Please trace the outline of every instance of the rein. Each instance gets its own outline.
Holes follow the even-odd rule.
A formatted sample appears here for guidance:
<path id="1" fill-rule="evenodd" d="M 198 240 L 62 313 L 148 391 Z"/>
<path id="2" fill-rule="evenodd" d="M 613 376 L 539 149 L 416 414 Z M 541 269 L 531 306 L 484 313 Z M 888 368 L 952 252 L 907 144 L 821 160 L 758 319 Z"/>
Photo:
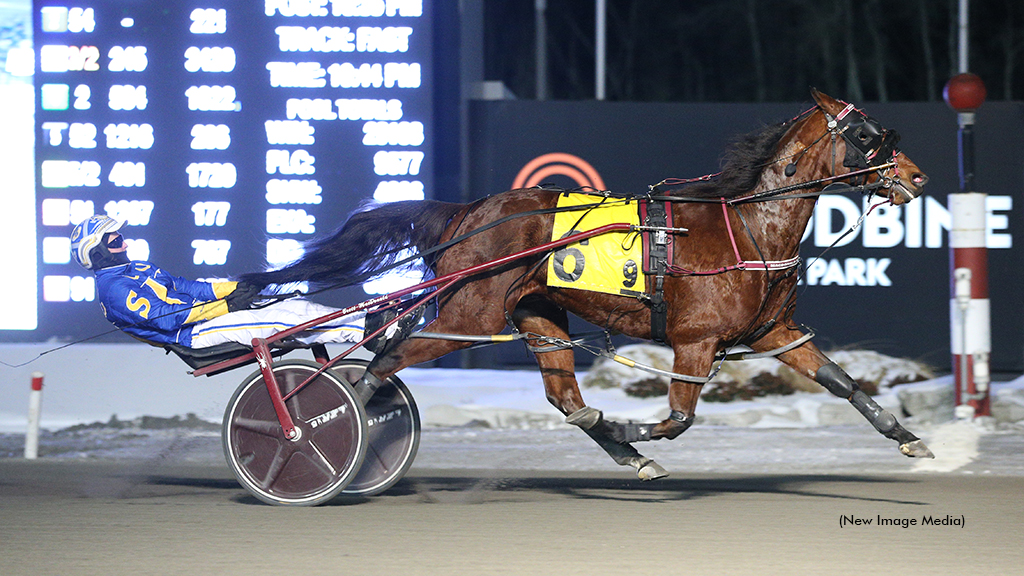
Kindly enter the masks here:
<path id="1" fill-rule="evenodd" d="M 788 195 L 782 199 L 777 197 L 792 191 L 828 183 L 833 183 L 850 178 L 886 170 L 897 165 L 895 161 L 877 166 L 854 171 L 844 174 L 831 176 L 791 185 L 732 199 L 722 201 L 731 205 L 759 202 L 770 200 L 784 200 L 788 199 L 817 197 L 826 194 L 839 193 L 824 189 L 820 191 L 796 195 Z M 880 180 L 872 184 L 865 184 L 850 188 L 857 191 L 870 191 L 886 187 L 889 183 L 889 178 L 880 178 Z M 848 192 L 851 190 L 845 189 L 841 192 Z"/>
<path id="2" fill-rule="evenodd" d="M 721 203 L 731 205 L 745 204 L 768 201 L 818 197 L 822 195 L 847 193 L 851 191 L 862 192 L 871 191 L 888 186 L 889 178 L 883 178 L 874 183 L 854 186 L 840 190 L 829 190 L 827 186 L 819 191 L 800 194 L 786 194 L 793 191 L 812 187 L 822 184 L 837 183 L 848 178 L 866 175 L 874 172 L 883 171 L 896 166 L 895 161 L 877 166 L 849 172 L 844 174 L 830 176 L 768 190 L 731 199 L 721 198 L 707 198 L 667 195 L 663 193 L 658 195 L 649 194 L 645 197 L 653 200 L 683 203 Z M 651 192 L 663 192 L 659 187 L 668 180 L 650 186 Z M 710 177 L 702 177 L 691 181 L 704 181 Z"/>

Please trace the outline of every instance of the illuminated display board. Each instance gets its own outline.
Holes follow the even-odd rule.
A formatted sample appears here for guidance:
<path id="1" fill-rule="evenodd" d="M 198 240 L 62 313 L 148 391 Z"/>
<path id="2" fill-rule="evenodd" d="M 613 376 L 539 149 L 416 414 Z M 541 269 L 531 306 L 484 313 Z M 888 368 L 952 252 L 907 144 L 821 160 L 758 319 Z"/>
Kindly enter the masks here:
<path id="1" fill-rule="evenodd" d="M 34 4 L 38 324 L 31 339 L 87 337 L 109 328 L 99 312 L 93 276 L 70 259 L 68 236 L 74 224 L 97 212 L 129 223 L 124 232 L 132 259 L 151 261 L 173 274 L 191 278 L 222 278 L 287 262 L 301 254 L 301 242 L 340 225 L 346 214 L 368 198 L 386 201 L 432 197 L 432 126 L 430 5 L 422 0 L 213 0 L 202 2 L 40 1 Z"/>

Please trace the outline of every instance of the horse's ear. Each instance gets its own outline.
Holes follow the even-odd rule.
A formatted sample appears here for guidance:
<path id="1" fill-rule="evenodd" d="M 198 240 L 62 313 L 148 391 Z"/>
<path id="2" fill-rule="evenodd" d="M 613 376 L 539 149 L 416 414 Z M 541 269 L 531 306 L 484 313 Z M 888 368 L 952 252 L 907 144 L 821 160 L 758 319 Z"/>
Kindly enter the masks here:
<path id="1" fill-rule="evenodd" d="M 842 107 L 838 101 L 812 87 L 811 90 L 811 95 L 818 106 L 821 109 L 831 113 L 835 113 L 835 110 Z"/>

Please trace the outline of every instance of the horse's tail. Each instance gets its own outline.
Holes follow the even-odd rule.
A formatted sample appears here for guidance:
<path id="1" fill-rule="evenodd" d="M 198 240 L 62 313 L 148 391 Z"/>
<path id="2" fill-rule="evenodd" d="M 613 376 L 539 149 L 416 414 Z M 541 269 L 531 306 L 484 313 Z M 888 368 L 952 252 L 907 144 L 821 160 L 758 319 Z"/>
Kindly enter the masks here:
<path id="1" fill-rule="evenodd" d="M 371 274 L 408 255 L 401 253 L 407 248 L 415 248 L 419 254 L 438 243 L 450 219 L 463 205 L 429 200 L 419 201 L 405 201 L 376 205 L 368 209 L 354 212 L 342 226 L 331 235 L 312 241 L 305 246 L 305 253 L 300 259 L 278 270 L 240 275 L 237 280 L 263 287 L 272 284 L 286 284 L 296 282 L 307 282 L 314 286 L 333 286 L 358 281 L 361 276 Z M 429 266 L 434 259 L 428 257 L 425 264 Z"/>

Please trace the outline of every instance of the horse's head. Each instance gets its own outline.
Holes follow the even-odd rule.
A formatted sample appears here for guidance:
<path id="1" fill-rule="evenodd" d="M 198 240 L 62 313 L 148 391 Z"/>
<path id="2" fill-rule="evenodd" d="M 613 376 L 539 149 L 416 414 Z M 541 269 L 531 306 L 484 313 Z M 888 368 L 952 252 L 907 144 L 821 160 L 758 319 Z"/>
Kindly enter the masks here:
<path id="1" fill-rule="evenodd" d="M 852 106 L 813 89 L 812 95 L 818 107 L 825 115 L 828 128 L 834 135 L 841 135 L 846 149 L 843 166 L 853 170 L 878 169 L 867 178 L 870 183 L 881 182 L 883 186 L 876 191 L 877 195 L 886 196 L 895 204 L 907 203 L 920 195 L 928 178 L 914 162 L 901 153 L 897 145 L 900 135 L 894 130 L 886 129 L 878 122 Z"/>

